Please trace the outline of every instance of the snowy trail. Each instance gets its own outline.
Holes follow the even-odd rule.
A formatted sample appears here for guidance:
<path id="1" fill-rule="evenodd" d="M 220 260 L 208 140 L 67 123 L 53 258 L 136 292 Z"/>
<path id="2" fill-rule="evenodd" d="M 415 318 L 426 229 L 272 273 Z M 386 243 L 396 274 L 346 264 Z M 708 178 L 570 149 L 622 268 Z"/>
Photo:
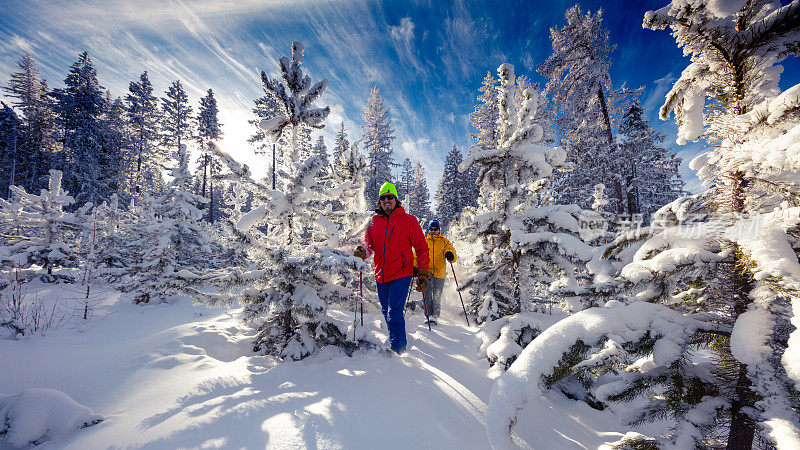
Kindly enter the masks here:
<path id="1" fill-rule="evenodd" d="M 81 334 L 70 330 L 54 330 L 47 336 L 20 342 L 0 341 L 0 393 L 13 393 L 29 387 L 47 387 L 62 390 L 108 419 L 102 423 L 59 440 L 45 443 L 42 448 L 351 448 L 488 448 L 484 420 L 492 380 L 486 376 L 487 364 L 476 355 L 479 342 L 473 330 L 445 321 L 430 332 L 419 315 L 408 318 L 409 348 L 404 356 L 360 355 L 352 358 L 322 354 L 305 361 L 278 364 L 272 357 L 254 356 L 249 352 L 252 331 L 242 326 L 237 314 L 182 305 L 156 305 L 143 308 L 125 305 L 108 320 Z M 381 322 L 377 313 L 364 317 L 374 327 Z"/>
<path id="2" fill-rule="evenodd" d="M 116 303 L 114 313 L 83 332 L 66 329 L 53 330 L 46 336 L 20 341 L 0 341 L 0 394 L 13 394 L 30 387 L 58 389 L 106 418 L 103 423 L 43 444 L 40 448 L 100 449 L 119 448 L 173 449 L 177 448 L 360 449 L 489 449 L 484 419 L 493 381 L 487 374 L 488 364 L 477 354 L 480 342 L 473 328 L 445 319 L 430 332 L 419 314 L 408 317 L 409 348 L 403 356 L 387 356 L 373 353 L 349 358 L 328 350 L 304 361 L 281 363 L 270 357 L 251 354 L 252 330 L 242 325 L 238 310 L 209 309 L 185 304 L 137 306 Z M 620 433 L 596 431 L 619 429 L 612 415 L 591 410 L 588 406 L 554 393 L 524 412 L 515 428 L 517 445 L 522 448 L 594 448 L 619 438 Z M 365 315 L 366 326 L 378 329 L 383 321 L 377 313 Z M 0 439 L 0 450 L 12 448 Z"/>

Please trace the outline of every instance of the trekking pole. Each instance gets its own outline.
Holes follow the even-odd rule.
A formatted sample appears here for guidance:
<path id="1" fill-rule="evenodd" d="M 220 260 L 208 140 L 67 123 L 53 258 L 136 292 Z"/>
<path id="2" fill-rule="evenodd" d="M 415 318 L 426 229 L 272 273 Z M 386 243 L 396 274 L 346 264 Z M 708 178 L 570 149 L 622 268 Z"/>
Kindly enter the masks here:
<path id="1" fill-rule="evenodd" d="M 360 307 L 361 319 L 361 323 L 362 327 L 364 325 L 363 316 L 364 311 L 363 310 L 363 279 L 362 274 L 363 276 L 363 269 L 362 269 L 359 274 L 360 292 Z"/>
<path id="2" fill-rule="evenodd" d="M 424 296 L 425 296 L 424 292 L 422 292 L 422 301 L 424 306 L 426 318 L 426 322 L 429 328 L 429 331 L 432 331 L 431 324 L 427 308 L 427 303 L 425 300 Z M 427 285 L 426 288 L 427 290 Z"/>
<path id="3" fill-rule="evenodd" d="M 457 291 L 459 295 L 465 315 L 466 323 L 467 321 L 467 326 L 470 326 L 469 323 L 468 317 L 461 293 L 459 288 L 455 271 L 453 265 L 452 261 L 450 261 L 451 268 L 455 282 L 457 287 Z"/>
<path id="4" fill-rule="evenodd" d="M 408 303 L 413 286 L 415 277 L 412 276 L 412 279 L 410 283 L 409 291 L 407 295 L 406 305 Z M 403 310 L 403 316 L 405 312 L 405 304 Z"/>
<path id="5" fill-rule="evenodd" d="M 356 329 L 358 322 L 357 317 L 357 313 L 358 309 L 354 304 L 354 322 L 353 326 L 354 330 L 354 341 L 356 341 L 357 340 L 356 335 Z"/>
<path id="6" fill-rule="evenodd" d="M 427 308 L 427 303 L 425 300 L 425 294 L 423 290 L 422 295 L 422 302 L 423 304 L 426 317 L 426 322 L 429 328 L 429 331 L 432 331 L 429 315 Z M 428 286 L 426 282 L 426 291 L 428 288 Z"/>

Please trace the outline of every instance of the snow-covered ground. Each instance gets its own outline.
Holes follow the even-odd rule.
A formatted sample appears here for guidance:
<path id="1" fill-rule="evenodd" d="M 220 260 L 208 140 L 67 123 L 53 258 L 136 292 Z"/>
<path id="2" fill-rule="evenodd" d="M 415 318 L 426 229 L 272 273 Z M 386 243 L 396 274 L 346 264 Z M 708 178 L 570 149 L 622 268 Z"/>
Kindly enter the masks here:
<path id="1" fill-rule="evenodd" d="M 100 423 L 45 442 L 40 448 L 278 448 L 306 449 L 359 448 L 489 448 L 485 430 L 486 405 L 494 380 L 487 375 L 488 363 L 477 354 L 480 343 L 475 328 L 467 328 L 456 314 L 460 304 L 450 291 L 448 316 L 431 333 L 419 313 L 408 318 L 409 349 L 402 357 L 369 354 L 347 357 L 332 349 L 300 362 L 284 362 L 251 353 L 252 330 L 242 324 L 239 310 L 211 309 L 186 303 L 135 306 L 111 294 L 82 332 L 66 326 L 18 341 L 0 339 L 0 394 L 11 395 L 33 387 L 59 390 L 105 419 Z M 517 444 L 525 448 L 591 448 L 620 439 L 616 418 L 552 392 L 536 411 L 524 411 L 515 429 L 519 434 Z M 382 319 L 375 312 L 364 316 L 368 326 L 380 328 Z M 58 298 L 58 287 L 51 287 L 47 298 Z M 12 448 L 7 439 L 0 439 L 0 449 Z"/>

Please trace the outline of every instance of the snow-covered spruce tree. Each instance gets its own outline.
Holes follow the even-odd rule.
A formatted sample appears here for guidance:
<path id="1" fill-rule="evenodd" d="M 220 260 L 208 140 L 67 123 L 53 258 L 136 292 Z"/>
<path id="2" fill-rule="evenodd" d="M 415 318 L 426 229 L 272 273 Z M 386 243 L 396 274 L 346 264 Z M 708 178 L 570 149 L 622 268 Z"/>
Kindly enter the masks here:
<path id="1" fill-rule="evenodd" d="M 389 115 L 391 111 L 383 105 L 384 100 L 381 96 L 378 87 L 373 87 L 362 114 L 364 122 L 362 126 L 364 133 L 362 139 L 364 148 L 367 154 L 368 162 L 368 173 L 367 184 L 364 194 L 367 202 L 372 202 L 376 198 L 381 185 L 385 182 L 392 180 L 392 168 L 395 164 L 393 158 L 392 142 L 395 138 Z"/>
<path id="2" fill-rule="evenodd" d="M 497 80 L 492 76 L 491 72 L 488 72 L 479 89 L 481 93 L 477 98 L 481 103 L 475 106 L 474 110 L 469 116 L 472 126 L 478 131 L 470 134 L 472 138 L 476 140 L 479 147 L 484 150 L 497 147 L 498 133 L 497 123 L 498 117 L 497 92 L 496 86 Z"/>
<path id="3" fill-rule="evenodd" d="M 200 152 L 198 156 L 197 167 L 198 172 L 197 181 L 199 187 L 198 191 L 200 195 L 208 200 L 206 217 L 209 222 L 214 222 L 216 210 L 219 206 L 217 200 L 219 193 L 215 196 L 214 176 L 222 171 L 222 164 L 214 156 L 213 148 L 211 144 L 222 137 L 221 125 L 218 119 L 218 109 L 216 100 L 213 95 L 213 90 L 209 89 L 206 96 L 201 99 L 197 120 L 197 133 L 196 138 L 200 146 Z M 216 186 L 218 190 L 221 186 Z"/>
<path id="4" fill-rule="evenodd" d="M 244 214 L 252 198 L 252 194 L 244 187 L 243 182 L 237 180 L 230 183 L 230 188 L 225 192 L 223 206 L 221 210 L 221 218 L 216 224 L 216 240 L 222 249 L 222 253 L 217 259 L 221 261 L 223 265 L 239 267 L 249 269 L 250 261 L 249 252 L 251 248 L 263 248 L 262 242 L 266 240 L 262 234 L 255 228 L 248 230 L 239 230 L 236 225 Z"/>
<path id="5" fill-rule="evenodd" d="M 304 161 L 312 156 L 313 150 L 311 135 L 311 128 L 307 126 L 302 126 L 302 124 L 299 128 L 299 133 L 297 138 L 300 149 L 300 161 Z"/>
<path id="6" fill-rule="evenodd" d="M 281 107 L 279 102 L 271 92 L 266 92 L 264 96 L 254 100 L 255 106 L 252 110 L 255 117 L 247 122 L 255 126 L 254 134 L 247 140 L 256 147 L 256 153 L 261 154 L 268 155 L 268 164 L 267 177 L 270 179 L 268 184 L 273 185 L 273 177 L 275 182 L 273 187 L 277 189 L 277 178 L 280 167 L 285 159 L 285 151 L 287 147 L 287 135 L 281 135 L 277 142 L 273 142 L 270 138 L 270 134 L 259 126 L 265 120 L 269 120 L 274 118 L 281 114 Z M 275 168 L 272 163 L 274 159 Z"/>
<path id="7" fill-rule="evenodd" d="M 292 42 L 292 59 L 280 58 L 281 79 L 272 79 L 262 72 L 264 90 L 278 100 L 280 108 L 276 116 L 260 124 L 275 142 L 286 132 L 290 133 L 286 169 L 281 178 L 284 182 L 280 189 L 259 188 L 269 201 L 240 218 L 238 229 L 245 230 L 266 219 L 276 232 L 269 236 L 269 247 L 257 262 L 260 272 L 255 276 L 248 276 L 248 287 L 241 294 L 247 320 L 259 323 L 254 349 L 283 358 L 301 359 L 315 352 L 320 345 L 335 344 L 352 350 L 366 340 L 348 341 L 347 325 L 335 322 L 326 317 L 327 304 L 345 304 L 353 300 L 354 292 L 348 287 L 356 284 L 351 268 L 359 266 L 360 261 L 345 251 L 329 247 L 336 228 L 322 213 L 309 205 L 324 199 L 338 188 L 323 192 L 315 179 L 322 167 L 320 159 L 313 156 L 299 163 L 301 127 L 321 128 L 330 108 L 314 108 L 313 104 L 327 88 L 327 79 L 312 85 L 311 80 L 302 70 L 303 46 L 298 42 Z"/>
<path id="8" fill-rule="evenodd" d="M 471 167 L 477 168 L 481 191 L 477 210 L 462 218 L 466 222 L 464 240 L 481 244 L 484 251 L 478 254 L 473 264 L 476 274 L 465 281 L 462 287 L 472 294 L 471 310 L 480 323 L 526 310 L 531 293 L 527 286 L 536 277 L 558 287 L 575 283 L 574 274 L 576 265 L 591 258 L 591 249 L 577 237 L 580 209 L 576 206 L 556 206 L 533 208 L 530 199 L 545 186 L 554 169 L 564 163 L 565 153 L 561 148 L 538 145 L 542 135 L 542 128 L 532 120 L 538 106 L 538 97 L 529 88 L 524 94 L 525 100 L 518 111 L 514 108 L 513 101 L 516 89 L 513 65 L 503 64 L 498 69 L 500 84 L 498 88 L 498 147 L 486 149 L 475 147 L 459 168 L 462 172 Z"/>
<path id="9" fill-rule="evenodd" d="M 619 129 L 620 133 L 619 155 L 624 162 L 620 164 L 620 176 L 624 181 L 627 210 L 627 215 L 642 214 L 645 223 L 649 223 L 651 215 L 662 206 L 678 198 L 683 192 L 683 182 L 678 171 L 681 160 L 672 149 L 665 148 L 662 144 L 664 136 L 652 128 L 647 120 L 643 119 L 643 110 L 638 101 L 634 102 L 622 117 Z"/>
<path id="10" fill-rule="evenodd" d="M 603 321 L 584 321 L 573 315 L 575 330 L 568 339 L 534 341 L 492 395 L 489 408 L 492 444 L 505 442 L 521 402 L 540 397 L 542 382 L 575 375 L 591 385 L 597 375 L 611 370 L 621 374 L 616 381 L 594 389 L 601 401 L 620 402 L 646 397 L 649 401 L 628 416 L 631 424 L 666 418 L 675 422 L 672 433 L 652 440 L 630 433 L 621 445 L 660 445 L 681 448 L 703 447 L 752 448 L 758 441 L 781 448 L 800 447 L 798 333 L 800 270 L 797 257 L 800 214 L 796 181 L 800 167 L 790 156 L 800 140 L 800 85 L 780 93 L 777 64 L 800 49 L 800 1 L 781 6 L 779 2 L 697 3 L 677 0 L 662 9 L 645 14 L 644 27 L 655 29 L 670 28 L 678 43 L 692 59 L 668 95 L 660 114 L 666 119 L 674 110 L 679 127 L 679 143 L 703 138 L 716 146 L 691 163 L 712 187 L 708 192 L 674 201 L 657 212 L 648 237 L 621 272 L 619 298 L 633 304 L 586 311 L 587 315 L 603 315 Z M 520 395 L 518 382 L 539 379 L 537 386 Z M 692 355 L 699 351 L 712 353 L 714 358 L 698 358 Z M 626 319 L 634 316 L 639 323 L 634 325 Z"/>
<path id="11" fill-rule="evenodd" d="M 122 189 L 124 185 L 126 167 L 124 161 L 128 146 L 128 139 L 129 133 L 126 125 L 124 104 L 121 98 L 112 99 L 109 91 L 107 91 L 101 121 L 101 145 L 102 151 L 99 157 L 100 165 L 102 169 L 101 176 L 107 185 L 107 191 L 111 196 L 119 192 L 127 198 L 127 192 Z M 97 199 L 98 203 L 105 199 Z"/>
<path id="12" fill-rule="evenodd" d="M 201 222 L 202 213 L 197 207 L 208 200 L 191 192 L 191 175 L 188 168 L 187 146 L 183 145 L 174 154 L 175 159 L 171 174 L 173 179 L 165 195 L 155 199 L 146 196 L 140 212 L 140 220 L 132 224 L 133 229 L 128 230 L 130 246 L 135 252 L 135 261 L 127 268 L 128 276 L 121 287 L 124 292 L 132 292 L 134 304 L 168 301 L 172 296 L 189 292 L 195 282 L 199 282 L 198 274 L 207 268 L 213 244 Z"/>
<path id="13" fill-rule="evenodd" d="M 60 171 L 51 170 L 48 190 L 41 190 L 40 195 L 34 195 L 17 186 L 12 186 L 12 199 L 8 201 L 0 198 L 0 216 L 3 220 L 3 236 L 7 246 L 3 252 L 3 261 L 15 268 L 26 269 L 35 264 L 47 272 L 42 278 L 46 281 L 52 281 L 56 279 L 53 274 L 53 269 L 74 266 L 77 259 L 76 244 L 82 232 L 86 214 L 92 204 L 88 204 L 72 213 L 65 211 L 65 207 L 72 205 L 75 201 L 62 187 L 62 175 Z"/>
<path id="14" fill-rule="evenodd" d="M 321 160 L 323 167 L 323 175 L 327 172 L 330 164 L 328 155 L 327 148 L 322 135 L 320 135 L 315 143 L 311 154 Z"/>
<path id="15" fill-rule="evenodd" d="M 10 187 L 16 183 L 17 169 L 24 146 L 22 144 L 22 122 L 19 118 L 14 110 L 3 102 L 0 102 L 1 107 L 0 110 L 0 166 L 8 168 L 0 174 L 0 197 L 10 198 Z"/>
<path id="16" fill-rule="evenodd" d="M 430 195 L 427 184 L 424 168 L 421 163 L 417 162 L 414 168 L 414 181 L 409 195 L 410 201 L 408 205 L 409 213 L 421 221 L 430 220 L 432 214 L 430 207 Z"/>
<path id="17" fill-rule="evenodd" d="M 55 151 L 57 147 L 56 126 L 54 104 L 46 82 L 40 78 L 40 72 L 35 61 L 30 54 L 26 53 L 15 64 L 18 71 L 11 74 L 7 85 L 1 89 L 14 99 L 11 104 L 19 111 L 21 135 L 18 136 L 16 146 L 16 164 L 6 164 L 2 166 L 8 168 L 0 178 L 0 196 L 8 195 L 8 186 L 17 185 L 29 192 L 35 192 L 47 186 L 48 171 L 55 159 Z"/>
<path id="18" fill-rule="evenodd" d="M 102 124 L 101 117 L 104 107 L 103 89 L 98 83 L 96 71 L 88 53 L 80 54 L 78 60 L 71 65 L 69 73 L 64 81 L 66 88 L 53 91 L 58 99 L 57 109 L 58 121 L 63 133 L 64 159 L 64 185 L 73 193 L 78 204 L 82 204 L 88 201 L 94 202 L 107 198 L 111 194 L 108 184 L 109 180 L 103 179 L 102 154 Z"/>
<path id="19" fill-rule="evenodd" d="M 437 217 L 440 223 L 443 233 L 447 231 L 449 223 L 453 220 L 457 220 L 466 203 L 464 198 L 467 193 L 463 191 L 466 186 L 462 184 L 463 178 L 462 174 L 458 171 L 458 167 L 461 163 L 463 158 L 457 147 L 454 145 L 451 151 L 447 154 L 443 170 L 442 177 L 439 182 L 435 196 L 437 203 Z"/>
<path id="20" fill-rule="evenodd" d="M 398 193 L 402 202 L 408 203 L 410 200 L 410 194 L 412 193 L 415 176 L 414 175 L 414 165 L 409 157 L 405 158 L 401 167 L 397 185 Z"/>
<path id="21" fill-rule="evenodd" d="M 118 195 L 112 195 L 108 201 L 95 207 L 90 226 L 93 236 L 89 236 L 87 230 L 84 242 L 94 238 L 94 260 L 96 264 L 95 271 L 97 278 L 114 282 L 124 276 L 126 268 L 133 262 L 133 255 L 128 241 L 129 237 L 127 230 L 131 229 L 136 220 L 134 211 L 120 207 Z M 84 243 L 84 247 L 91 247 L 88 243 Z"/>
<path id="22" fill-rule="evenodd" d="M 567 25 L 550 30 L 553 53 L 538 69 L 539 73 L 548 79 L 544 93 L 550 100 L 551 109 L 558 136 L 557 142 L 565 141 L 569 162 L 574 165 L 573 169 L 558 176 L 551 191 L 557 204 L 577 204 L 587 208 L 595 185 L 601 182 L 612 188 L 612 201 L 609 205 L 610 210 L 622 212 L 625 200 L 617 166 L 618 162 L 611 134 L 625 104 L 624 100 L 637 92 L 624 89 L 611 90 L 610 65 L 610 55 L 614 48 L 609 42 L 608 30 L 602 25 L 603 11 L 584 13 L 577 4 L 565 13 Z"/>
<path id="23" fill-rule="evenodd" d="M 339 226 L 339 235 L 332 235 L 328 242 L 335 242 L 336 246 L 347 249 L 360 245 L 373 213 L 364 198 L 363 192 L 366 186 L 367 166 L 367 159 L 360 152 L 358 147 L 359 141 L 355 141 L 342 156 L 340 165 L 332 171 L 328 183 L 339 191 L 330 193 L 339 195 L 341 207 L 333 211 L 326 211 L 325 214 L 328 219 Z"/>
<path id="24" fill-rule="evenodd" d="M 343 164 L 344 155 L 350 151 L 350 143 L 346 134 L 344 126 L 344 122 L 342 122 L 340 129 L 337 133 L 334 140 L 333 157 L 332 163 L 334 168 L 338 167 Z"/>
<path id="25" fill-rule="evenodd" d="M 161 119 L 161 113 L 158 107 L 158 100 L 153 94 L 153 88 L 146 71 L 140 75 L 139 80 L 130 82 L 128 94 L 125 96 L 127 125 L 129 132 L 128 173 L 127 192 L 136 197 L 141 197 L 141 193 L 160 194 L 164 184 L 160 169 L 165 166 L 168 158 L 158 145 Z"/>
<path id="26" fill-rule="evenodd" d="M 195 136 L 195 124 L 192 118 L 192 108 L 189 104 L 188 97 L 179 79 L 171 84 L 166 92 L 166 97 L 162 99 L 162 125 L 161 129 L 162 133 L 162 144 L 174 152 L 180 152 L 182 145 L 187 145 L 189 140 Z"/>

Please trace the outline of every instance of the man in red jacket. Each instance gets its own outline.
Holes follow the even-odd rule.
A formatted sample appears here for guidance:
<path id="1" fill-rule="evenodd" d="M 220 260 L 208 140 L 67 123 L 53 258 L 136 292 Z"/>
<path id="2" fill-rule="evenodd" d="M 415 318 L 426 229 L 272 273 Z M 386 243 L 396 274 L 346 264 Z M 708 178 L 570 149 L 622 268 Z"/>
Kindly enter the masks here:
<path id="1" fill-rule="evenodd" d="M 370 225 L 365 234 L 366 248 L 359 246 L 355 252 L 355 256 L 365 259 L 369 253 L 374 255 L 375 274 L 379 299 L 389 332 L 389 339 L 392 350 L 399 354 L 405 350 L 407 343 L 404 318 L 403 314 L 408 293 L 414 273 L 415 252 L 418 270 L 418 278 L 417 291 L 424 292 L 430 279 L 429 264 L 429 249 L 422 230 L 416 218 L 406 213 L 399 201 L 396 188 L 392 183 L 385 182 L 379 192 L 379 201 Z"/>

